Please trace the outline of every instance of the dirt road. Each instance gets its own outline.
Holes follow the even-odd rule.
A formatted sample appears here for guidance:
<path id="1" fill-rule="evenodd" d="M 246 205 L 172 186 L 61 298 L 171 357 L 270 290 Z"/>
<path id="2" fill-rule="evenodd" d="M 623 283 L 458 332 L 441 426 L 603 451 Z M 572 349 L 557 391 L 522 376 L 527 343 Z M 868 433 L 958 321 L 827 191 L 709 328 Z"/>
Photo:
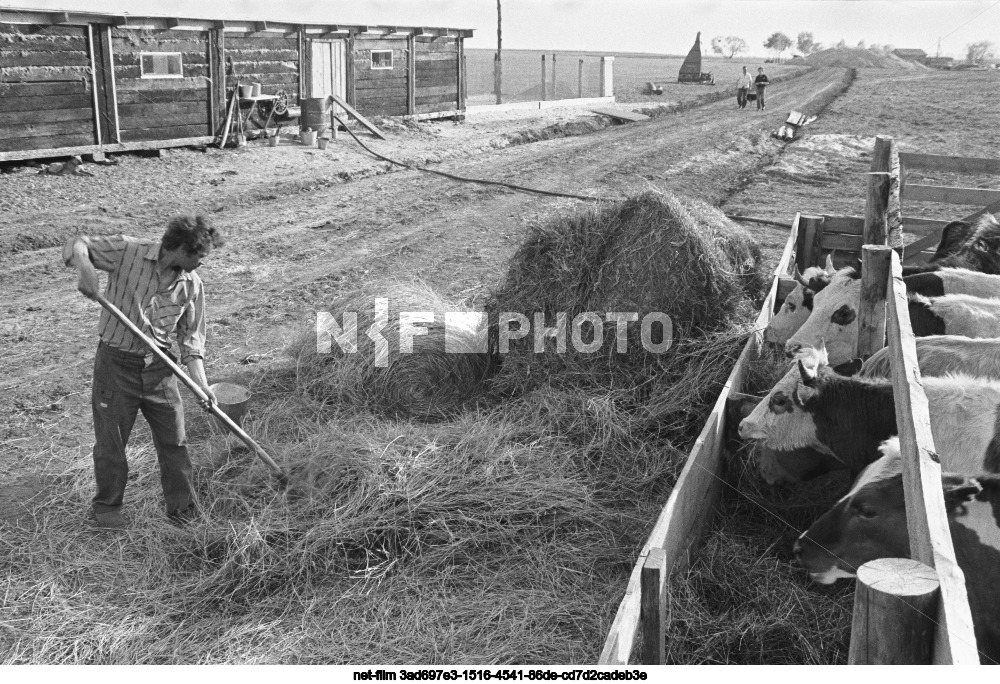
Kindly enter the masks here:
<path id="1" fill-rule="evenodd" d="M 89 396 L 98 307 L 76 293 L 73 273 L 60 265 L 58 248 L 30 249 L 33 244 L 52 245 L 75 233 L 120 231 L 139 236 L 158 237 L 168 216 L 192 207 L 207 208 L 231 241 L 199 270 L 209 291 L 209 378 L 220 381 L 247 370 L 240 362 L 266 362 L 279 358 L 282 347 L 340 292 L 360 287 L 377 290 L 393 280 L 419 278 L 448 295 L 474 301 L 498 282 L 528 223 L 579 210 L 589 202 L 527 194 L 489 186 L 456 182 L 417 171 L 387 172 L 387 164 L 371 160 L 346 138 L 336 143 L 342 151 L 323 157 L 292 148 L 279 157 L 263 145 L 240 153 L 176 151 L 161 159 L 128 159 L 128 173 L 112 169 L 93 179 L 36 176 L 32 173 L 4 177 L 0 242 L 22 248 L 0 256 L 3 321 L 0 326 L 0 393 L 7 398 L 0 409 L 0 501 L 17 502 L 41 485 L 44 473 L 58 471 L 61 462 L 88 457 L 91 442 Z M 821 69 L 771 88 L 767 111 L 741 110 L 729 99 L 638 124 L 607 128 L 588 134 L 493 150 L 483 130 L 465 137 L 449 128 L 435 135 L 418 132 L 372 145 L 386 156 L 404 155 L 409 159 L 446 159 L 433 167 L 465 176 L 494 179 L 546 190 L 613 198 L 653 187 L 718 203 L 740 191 L 784 146 L 769 135 L 789 113 L 842 77 L 841 69 Z M 357 165 L 362 157 L 366 171 L 349 173 L 359 179 L 346 181 L 337 159 Z"/>

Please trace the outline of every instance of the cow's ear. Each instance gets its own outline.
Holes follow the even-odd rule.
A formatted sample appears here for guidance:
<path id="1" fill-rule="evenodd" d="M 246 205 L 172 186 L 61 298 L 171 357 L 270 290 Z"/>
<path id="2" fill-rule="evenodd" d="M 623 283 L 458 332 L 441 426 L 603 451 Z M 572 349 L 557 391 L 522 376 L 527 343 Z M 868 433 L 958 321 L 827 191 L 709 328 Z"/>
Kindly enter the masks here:
<path id="1" fill-rule="evenodd" d="M 864 361 L 860 358 L 856 358 L 833 367 L 834 372 L 842 376 L 850 377 L 855 375 L 860 372 Z"/>
<path id="2" fill-rule="evenodd" d="M 982 492 L 982 487 L 976 478 L 960 475 L 944 474 L 942 478 L 946 508 L 950 511 L 959 508 L 972 501 Z"/>
<path id="3" fill-rule="evenodd" d="M 802 383 L 808 387 L 812 387 L 815 383 L 817 375 L 816 369 L 810 368 L 805 365 L 801 359 L 797 361 Z"/>

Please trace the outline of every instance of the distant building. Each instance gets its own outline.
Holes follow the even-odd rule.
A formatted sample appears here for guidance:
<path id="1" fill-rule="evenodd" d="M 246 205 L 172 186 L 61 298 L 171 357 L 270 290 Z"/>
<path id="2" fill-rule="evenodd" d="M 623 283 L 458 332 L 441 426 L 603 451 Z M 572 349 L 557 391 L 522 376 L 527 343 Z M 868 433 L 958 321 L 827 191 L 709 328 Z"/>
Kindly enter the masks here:
<path id="1" fill-rule="evenodd" d="M 932 68 L 948 70 L 953 68 L 954 63 L 954 59 L 950 57 L 927 57 L 919 61 L 927 66 Z"/>
<path id="2" fill-rule="evenodd" d="M 912 61 L 921 61 L 927 57 L 927 53 L 921 49 L 907 49 L 902 48 L 893 50 L 892 54 L 893 54 L 905 60 Z"/>

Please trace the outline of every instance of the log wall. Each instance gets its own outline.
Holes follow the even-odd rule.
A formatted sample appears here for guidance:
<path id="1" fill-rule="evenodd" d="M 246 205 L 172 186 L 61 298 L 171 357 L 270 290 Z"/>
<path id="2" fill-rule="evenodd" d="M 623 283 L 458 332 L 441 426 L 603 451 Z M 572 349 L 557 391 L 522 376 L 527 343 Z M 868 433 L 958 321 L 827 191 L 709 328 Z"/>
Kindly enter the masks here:
<path id="1" fill-rule="evenodd" d="M 111 34 L 120 141 L 125 143 L 146 140 L 162 140 L 211 135 L 211 76 L 209 64 L 209 40 L 207 31 L 173 30 L 145 30 L 112 28 Z M 141 78 L 140 54 L 149 52 L 182 53 L 183 78 Z"/>
<path id="2" fill-rule="evenodd" d="M 416 51 L 415 60 L 415 113 L 426 113 L 459 109 L 459 71 L 460 57 L 459 40 L 451 39 L 418 37 L 415 42 Z"/>
<path id="3" fill-rule="evenodd" d="M 227 62 L 231 59 L 232 69 L 227 68 L 226 85 L 228 89 L 234 87 L 238 81 L 244 85 L 256 82 L 262 84 L 262 93 L 272 95 L 284 90 L 289 104 L 296 104 L 301 95 L 299 74 L 300 56 L 299 37 L 297 33 L 286 34 L 268 33 L 241 33 L 226 31 L 225 36 L 225 54 Z"/>
<path id="4" fill-rule="evenodd" d="M 361 113 L 367 116 L 395 116 L 407 114 L 407 38 L 403 36 L 381 38 L 355 38 L 353 47 L 355 108 Z M 373 51 L 392 50 L 393 69 L 371 69 L 371 55 Z M 416 82 L 420 84 L 419 74 Z"/>
<path id="5" fill-rule="evenodd" d="M 0 24 L 0 121 L 0 152 L 94 144 L 96 135 L 88 31 L 87 27 L 73 26 L 68 27 Z"/>

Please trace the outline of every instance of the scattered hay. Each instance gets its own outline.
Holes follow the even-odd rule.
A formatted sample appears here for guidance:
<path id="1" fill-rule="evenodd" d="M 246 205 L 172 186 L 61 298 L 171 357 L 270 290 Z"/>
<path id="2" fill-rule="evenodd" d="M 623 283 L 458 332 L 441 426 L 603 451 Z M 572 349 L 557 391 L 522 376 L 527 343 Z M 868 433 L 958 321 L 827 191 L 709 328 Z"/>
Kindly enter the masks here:
<path id="1" fill-rule="evenodd" d="M 485 328 L 468 308 L 444 299 L 425 284 L 390 284 L 381 292 L 346 296 L 336 300 L 327 312 L 333 315 L 338 328 L 346 332 L 350 325 L 350 314 L 356 314 L 356 352 L 345 351 L 334 341 L 328 353 L 317 353 L 317 330 L 306 331 L 290 349 L 297 359 L 300 381 L 308 393 L 321 400 L 335 400 L 391 415 L 430 419 L 451 416 L 476 397 L 491 368 L 485 349 Z M 427 333 L 414 335 L 409 349 L 400 329 L 412 326 L 422 328 Z M 431 313 L 434 321 L 424 323 L 405 316 Z M 377 299 L 387 299 L 387 308 L 379 312 Z M 446 314 L 472 313 L 473 317 L 450 316 L 446 327 Z M 370 329 L 379 334 L 369 336 Z"/>

